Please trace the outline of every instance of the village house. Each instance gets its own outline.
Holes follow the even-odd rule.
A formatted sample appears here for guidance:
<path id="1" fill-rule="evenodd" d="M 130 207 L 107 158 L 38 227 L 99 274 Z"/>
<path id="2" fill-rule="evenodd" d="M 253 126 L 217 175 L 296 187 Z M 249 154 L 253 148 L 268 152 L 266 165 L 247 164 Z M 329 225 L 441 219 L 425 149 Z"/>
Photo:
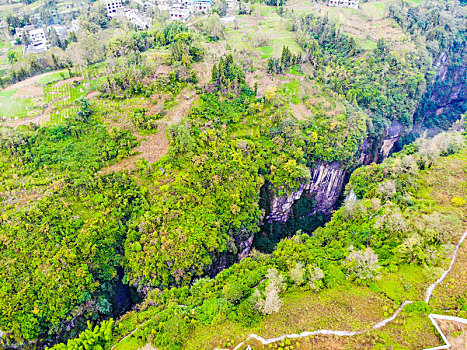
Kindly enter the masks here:
<path id="1" fill-rule="evenodd" d="M 126 8 L 123 8 L 123 14 L 128 21 L 138 29 L 144 30 L 150 28 L 152 24 L 152 19 L 139 13 L 136 9 L 132 9 L 128 8 L 124 7 Z"/>
<path id="2" fill-rule="evenodd" d="M 105 2 L 107 10 L 107 15 L 110 17 L 114 17 L 117 13 L 117 11 L 123 7 L 122 2 L 122 0 L 105 0 Z"/>
<path id="3" fill-rule="evenodd" d="M 28 25 L 22 28 L 15 28 L 15 31 L 18 38 L 22 40 L 26 35 L 29 40 L 29 44 L 25 46 L 25 52 L 42 52 L 47 50 L 47 40 L 44 29 L 40 28 L 36 28 L 32 25 Z"/>
<path id="4" fill-rule="evenodd" d="M 191 7 L 189 3 L 185 2 L 183 3 L 179 3 L 173 4 L 170 10 L 170 19 L 173 21 L 178 20 L 185 21 L 189 19 L 191 11 Z"/>
<path id="5" fill-rule="evenodd" d="M 52 25 L 48 27 L 48 28 L 49 33 L 53 28 L 55 30 L 58 36 L 61 40 L 65 40 L 67 38 L 68 34 L 68 29 L 66 26 L 62 25 Z"/>
<path id="6" fill-rule="evenodd" d="M 206 13 L 210 12 L 211 8 L 211 0 L 198 0 L 194 2 L 193 8 L 195 12 L 204 13 Z"/>
<path id="7" fill-rule="evenodd" d="M 338 7 L 345 7 L 358 8 L 359 6 L 359 0 L 329 0 L 328 4 L 329 6 Z"/>
<path id="8" fill-rule="evenodd" d="M 169 11 L 170 9 L 170 7 L 167 0 L 157 0 L 157 7 L 159 10 L 160 11 Z"/>

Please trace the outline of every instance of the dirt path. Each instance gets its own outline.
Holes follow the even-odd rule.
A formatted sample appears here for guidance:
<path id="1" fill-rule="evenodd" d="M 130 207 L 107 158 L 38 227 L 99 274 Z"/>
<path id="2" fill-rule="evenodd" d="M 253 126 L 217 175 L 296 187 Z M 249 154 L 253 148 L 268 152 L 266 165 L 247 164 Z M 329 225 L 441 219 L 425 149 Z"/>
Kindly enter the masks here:
<path id="1" fill-rule="evenodd" d="M 126 158 L 121 161 L 101 170 L 99 174 L 106 174 L 126 170 L 130 171 L 136 169 L 135 162 L 139 159 L 144 159 L 152 164 L 159 160 L 163 155 L 167 154 L 168 148 L 168 142 L 166 136 L 166 125 L 162 123 L 159 124 L 157 133 L 146 136 L 136 135 L 140 145 L 135 148 L 135 151 L 139 152 L 139 154 Z"/>
<path id="2" fill-rule="evenodd" d="M 318 331 L 307 332 L 303 332 L 299 334 L 285 334 L 275 338 L 266 339 L 254 334 L 250 334 L 247 339 L 236 346 L 233 350 L 238 350 L 250 339 L 255 339 L 265 345 L 284 340 L 287 338 L 292 339 L 308 337 L 314 335 L 324 334 L 327 335 L 348 336 L 352 336 L 365 333 L 368 330 L 350 332 L 352 331 L 332 330 L 316 330 Z M 452 269 L 456 261 L 459 252 L 467 236 L 467 230 L 462 236 L 457 245 L 455 250 L 449 267 L 438 280 L 431 284 L 427 289 L 425 296 L 425 302 L 428 303 L 431 297 L 433 291 L 446 277 Z M 372 329 L 378 329 L 395 320 L 405 306 L 414 302 L 407 300 L 402 303 L 392 316 L 383 320 L 372 327 Z M 443 338 L 447 344 L 444 346 L 427 349 L 425 350 L 446 349 L 450 348 L 449 342 L 445 337 L 443 333 L 441 333 Z M 432 317 L 436 315 L 430 315 L 429 317 L 438 330 L 438 326 Z M 459 342 L 460 346 L 458 349 L 466 349 L 465 344 L 460 341 Z M 467 325 L 467 320 L 459 319 L 464 321 Z M 215 349 L 218 350 L 224 350 L 222 349 Z"/>
<path id="3" fill-rule="evenodd" d="M 446 344 L 446 349 L 459 350 L 463 350 L 467 349 L 467 320 L 463 319 L 454 318 L 446 318 L 441 315 L 432 315 L 431 319 L 433 323 L 437 323 L 441 334 L 444 335 Z"/>
<path id="4" fill-rule="evenodd" d="M 52 71 L 54 72 L 50 72 L 35 76 L 19 82 L 14 84 L 7 87 L 0 91 L 8 91 L 18 89 L 26 88 L 35 85 L 37 85 L 38 80 L 44 77 L 57 72 L 58 71 Z"/>
<path id="5" fill-rule="evenodd" d="M 193 89 L 185 88 L 176 96 L 176 105 L 166 111 L 166 115 L 158 122 L 158 131 L 154 134 L 146 136 L 142 136 L 138 133 L 135 135 L 140 143 L 134 150 L 140 154 L 126 158 L 121 161 L 103 169 L 100 173 L 105 174 L 125 170 L 130 171 L 136 169 L 135 162 L 139 159 L 144 159 L 151 164 L 155 163 L 164 155 L 168 154 L 168 141 L 166 135 L 166 129 L 171 125 L 179 123 L 188 113 L 193 103 L 197 102 L 197 96 Z"/>
<path id="6" fill-rule="evenodd" d="M 50 120 L 50 114 L 52 111 L 52 104 L 49 104 L 48 106 L 41 114 L 29 117 L 25 117 L 17 120 L 11 120 L 4 122 L 0 122 L 0 126 L 6 126 L 14 128 L 16 128 L 21 125 L 28 125 L 33 124 L 40 125 L 45 123 Z"/>

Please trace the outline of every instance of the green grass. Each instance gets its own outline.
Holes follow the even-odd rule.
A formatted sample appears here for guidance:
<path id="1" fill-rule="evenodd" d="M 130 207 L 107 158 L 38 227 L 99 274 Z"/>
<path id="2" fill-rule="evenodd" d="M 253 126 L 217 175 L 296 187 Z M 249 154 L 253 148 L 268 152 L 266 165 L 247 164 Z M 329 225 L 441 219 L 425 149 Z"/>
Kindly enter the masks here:
<path id="1" fill-rule="evenodd" d="M 293 65 L 287 69 L 287 73 L 298 76 L 304 76 L 304 73 L 303 73 L 300 65 Z"/>
<path id="2" fill-rule="evenodd" d="M 232 24 L 227 26 L 227 34 L 226 36 L 227 44 L 236 49 L 248 49 L 255 50 L 261 53 L 261 58 L 264 59 L 271 57 L 274 55 L 280 55 L 283 46 L 288 46 L 292 52 L 302 52 L 302 50 L 295 40 L 294 33 L 289 30 L 288 22 L 277 14 L 274 8 L 263 5 L 255 4 L 258 8 L 258 13 L 261 15 L 260 20 L 254 19 L 250 16 L 238 16 L 238 29 L 234 29 Z M 268 40 L 268 45 L 258 48 L 254 47 L 251 38 L 258 32 Z"/>
<path id="3" fill-rule="evenodd" d="M 70 77 L 68 71 L 64 70 L 59 71 L 53 72 L 38 79 L 37 84 L 40 85 L 45 85 L 57 82 L 62 80 L 67 79 Z"/>
<path id="4" fill-rule="evenodd" d="M 292 79 L 291 81 L 280 86 L 279 89 L 280 93 L 284 96 L 288 98 L 290 98 L 290 102 L 294 104 L 298 104 L 301 102 L 300 97 L 299 91 L 300 87 L 300 81 L 295 79 Z"/>
<path id="5" fill-rule="evenodd" d="M 29 109 L 26 108 L 30 107 L 34 106 L 33 100 L 29 98 L 21 99 L 11 97 L 16 93 L 16 90 L 10 90 L 8 91 L 0 92 L 0 117 L 14 118 L 16 117 L 20 118 L 28 116 Z"/>
<path id="6" fill-rule="evenodd" d="M 376 48 L 377 46 L 377 42 L 368 39 L 360 42 L 360 46 L 365 50 L 372 50 Z"/>
<path id="7" fill-rule="evenodd" d="M 261 59 L 265 59 L 269 58 L 273 56 L 274 50 L 272 46 L 264 46 L 259 48 L 259 50 L 264 54 L 261 57 Z"/>

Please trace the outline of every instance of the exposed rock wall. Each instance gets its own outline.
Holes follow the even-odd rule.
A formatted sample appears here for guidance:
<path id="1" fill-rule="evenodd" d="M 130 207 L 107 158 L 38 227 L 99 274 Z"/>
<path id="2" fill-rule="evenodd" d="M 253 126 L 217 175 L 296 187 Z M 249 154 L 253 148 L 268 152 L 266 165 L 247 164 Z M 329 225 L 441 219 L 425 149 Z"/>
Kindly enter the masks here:
<path id="1" fill-rule="evenodd" d="M 416 129 L 422 129 L 429 128 L 446 129 L 465 112 L 467 105 L 467 43 L 454 45 L 439 55 L 434 65 L 436 72 L 433 82 L 428 86 L 426 94 L 420 103 L 416 112 L 415 117 Z"/>
<path id="2" fill-rule="evenodd" d="M 272 195 L 265 221 L 269 223 L 274 222 L 287 222 L 291 209 L 294 203 L 304 195 L 313 196 L 317 203 L 313 210 L 310 214 L 314 214 L 321 211 L 325 216 L 329 215 L 334 208 L 343 186 L 345 175 L 345 171 L 338 162 L 332 163 L 320 163 L 315 167 L 309 169 L 311 177 L 309 183 L 301 184 L 299 188 L 291 194 L 283 196 Z"/>
<path id="3" fill-rule="evenodd" d="M 387 158 L 390 154 L 395 144 L 403 134 L 405 129 L 403 125 L 397 121 L 395 121 L 387 128 L 386 135 L 383 140 L 379 152 L 378 156 L 378 160 L 383 160 Z"/>

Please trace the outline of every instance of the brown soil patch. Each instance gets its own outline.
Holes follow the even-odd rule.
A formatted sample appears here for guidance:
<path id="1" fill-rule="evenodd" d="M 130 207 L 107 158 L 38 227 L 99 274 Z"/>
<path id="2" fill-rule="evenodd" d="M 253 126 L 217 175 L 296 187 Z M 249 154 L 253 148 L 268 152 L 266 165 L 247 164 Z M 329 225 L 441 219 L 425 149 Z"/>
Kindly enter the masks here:
<path id="1" fill-rule="evenodd" d="M 125 170 L 131 171 L 131 170 L 135 169 L 135 161 L 139 159 L 144 159 L 150 163 L 155 163 L 164 155 L 168 154 L 168 141 L 166 137 L 166 128 L 171 125 L 179 123 L 188 113 L 192 104 L 197 101 L 197 94 L 191 89 L 185 87 L 178 95 L 176 99 L 177 103 L 175 106 L 167 110 L 165 117 L 158 122 L 158 129 L 157 133 L 146 136 L 142 136 L 139 132 L 133 132 L 140 143 L 140 145 L 133 150 L 140 153 L 138 154 L 127 158 L 102 170 L 101 173 L 108 173 Z M 158 106 L 151 106 L 150 110 L 156 110 Z M 128 124 L 127 127 L 131 129 L 133 127 Z M 121 125 L 122 120 L 118 121 Z"/>
<path id="2" fill-rule="evenodd" d="M 306 106 L 304 105 L 306 104 L 301 103 L 297 105 L 291 103 L 290 106 L 292 110 L 295 117 L 296 118 L 299 120 L 303 120 L 307 116 L 311 113 L 310 112 Z"/>
<path id="3" fill-rule="evenodd" d="M 163 74 L 169 74 L 171 71 L 171 67 L 166 65 L 159 65 L 156 70 L 156 75 Z"/>
<path id="4" fill-rule="evenodd" d="M 90 99 L 93 98 L 97 97 L 100 93 L 99 91 L 95 90 L 96 91 L 92 91 L 88 93 L 87 92 L 86 98 Z"/>
<path id="5" fill-rule="evenodd" d="M 32 77 L 22 81 L 9 86 L 2 90 L 3 91 L 8 91 L 18 89 L 18 90 L 23 88 L 31 86 L 36 85 L 37 81 L 41 78 L 45 76 L 52 74 L 49 72 L 50 73 L 46 73 L 36 76 Z"/>
<path id="6" fill-rule="evenodd" d="M 32 85 L 30 86 L 20 87 L 12 97 L 13 98 L 30 98 L 39 97 L 43 96 L 43 88 L 38 86 Z"/>
<path id="7" fill-rule="evenodd" d="M 166 111 L 166 116 L 162 119 L 169 125 L 176 124 L 180 122 L 188 113 L 192 104 L 197 100 L 197 96 L 193 89 L 185 88 L 177 95 L 176 100 L 177 102 L 175 106 L 171 108 Z"/>
<path id="8" fill-rule="evenodd" d="M 58 87 L 62 86 L 66 84 L 71 84 L 77 81 L 81 81 L 85 78 L 81 77 L 71 77 L 71 78 L 64 80 L 62 80 L 56 83 L 55 86 Z"/>
<path id="9" fill-rule="evenodd" d="M 207 61 L 203 60 L 203 61 L 193 64 L 193 68 L 197 74 L 198 80 L 201 85 L 209 83 L 211 79 L 212 73 L 211 74 L 212 68 L 212 64 L 209 64 Z"/>
<path id="10" fill-rule="evenodd" d="M 0 123 L 0 125 L 15 128 L 22 125 L 28 125 L 33 124 L 40 125 L 50 120 L 50 114 L 52 110 L 52 106 L 50 103 L 48 106 L 41 114 L 29 117 L 22 118 L 17 120 L 10 120 L 6 122 Z"/>
<path id="11" fill-rule="evenodd" d="M 167 154 L 168 148 L 168 142 L 166 138 L 166 128 L 165 124 L 159 124 L 157 133 L 142 137 L 139 133 L 136 136 L 140 142 L 140 145 L 133 150 L 139 152 L 139 154 L 126 158 L 121 161 L 102 170 L 101 173 L 105 174 L 125 170 L 129 171 L 135 169 L 135 162 L 139 159 L 144 159 L 152 164 L 158 161 L 162 156 Z"/>
<path id="12" fill-rule="evenodd" d="M 443 320 L 437 319 L 438 324 L 451 345 L 450 349 L 455 350 L 467 350 L 467 325 L 460 323 L 448 320 Z"/>
<path id="13" fill-rule="evenodd" d="M 253 88 L 256 82 L 258 86 L 257 96 L 260 97 L 264 96 L 264 93 L 266 89 L 272 86 L 278 87 L 280 84 L 284 82 L 279 80 L 278 76 L 272 76 L 261 70 L 262 71 L 248 72 L 247 71 L 245 79 L 248 85 Z"/>
<path id="14" fill-rule="evenodd" d="M 464 243 L 459 250 L 457 258 L 453 268 L 442 283 L 434 289 L 432 300 L 431 298 L 430 304 L 435 307 L 440 314 L 444 310 L 456 310 L 458 305 L 455 301 L 465 294 L 467 290 L 467 245 Z M 457 316 L 457 312 L 455 311 L 453 315 Z M 447 314 L 451 314 L 448 311 Z"/>

